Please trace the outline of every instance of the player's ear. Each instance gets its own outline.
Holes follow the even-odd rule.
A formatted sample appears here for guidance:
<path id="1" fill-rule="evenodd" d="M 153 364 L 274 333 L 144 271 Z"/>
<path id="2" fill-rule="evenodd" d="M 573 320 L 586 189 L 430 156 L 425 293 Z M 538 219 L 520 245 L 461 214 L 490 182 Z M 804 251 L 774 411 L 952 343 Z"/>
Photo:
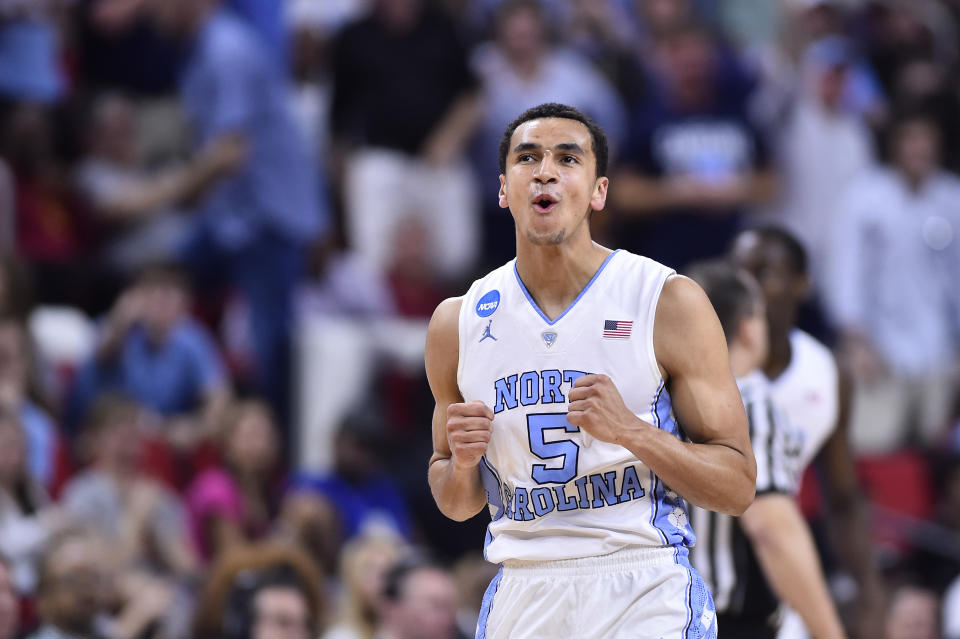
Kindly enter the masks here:
<path id="1" fill-rule="evenodd" d="M 498 203 L 500 208 L 508 208 L 508 203 L 506 194 L 505 183 L 505 175 L 501 174 L 499 177 L 500 188 L 498 194 Z"/>
<path id="2" fill-rule="evenodd" d="M 600 177 L 595 180 L 594 190 L 591 197 L 590 206 L 592 210 L 599 211 L 604 209 L 608 191 L 609 181 L 608 177 Z"/>

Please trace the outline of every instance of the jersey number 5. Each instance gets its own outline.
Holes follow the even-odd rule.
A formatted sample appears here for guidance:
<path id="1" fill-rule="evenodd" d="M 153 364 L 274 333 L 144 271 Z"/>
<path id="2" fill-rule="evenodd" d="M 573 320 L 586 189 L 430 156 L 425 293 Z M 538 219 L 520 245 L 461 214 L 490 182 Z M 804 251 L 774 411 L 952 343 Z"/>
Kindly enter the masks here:
<path id="1" fill-rule="evenodd" d="M 563 457 L 563 463 L 561 468 L 549 468 L 544 464 L 533 464 L 531 476 L 538 484 L 555 483 L 565 484 L 576 477 L 579 451 L 579 446 L 569 438 L 555 441 L 546 441 L 545 436 L 547 430 L 563 430 L 569 433 L 579 432 L 579 428 L 567 423 L 566 413 L 542 413 L 527 415 L 528 435 L 531 452 L 540 459 L 545 461 Z"/>

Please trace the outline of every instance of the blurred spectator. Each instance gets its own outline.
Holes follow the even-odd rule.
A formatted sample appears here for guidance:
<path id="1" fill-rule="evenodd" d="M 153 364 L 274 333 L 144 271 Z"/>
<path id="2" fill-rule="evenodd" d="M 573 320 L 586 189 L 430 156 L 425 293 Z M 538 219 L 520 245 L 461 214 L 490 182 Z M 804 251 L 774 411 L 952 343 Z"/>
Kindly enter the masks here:
<path id="1" fill-rule="evenodd" d="M 47 411 L 37 403 L 38 386 L 30 337 L 24 324 L 17 317 L 0 315 L 0 405 L 14 413 L 21 424 L 26 441 L 29 472 L 34 480 L 45 487 L 50 488 L 55 480 L 55 464 L 60 440 L 57 426 Z"/>
<path id="2" fill-rule="evenodd" d="M 196 550 L 205 561 L 214 558 L 233 545 L 262 538 L 269 532 L 277 510 L 277 485 L 275 473 L 278 456 L 278 435 L 269 408 L 260 402 L 247 400 L 239 403 L 229 411 L 222 434 L 223 466 L 204 471 L 188 489 L 186 497 L 189 514 L 191 536 Z"/>
<path id="3" fill-rule="evenodd" d="M 571 0 L 570 5 L 570 18 L 563 27 L 564 39 L 570 47 L 585 57 L 623 93 L 629 93 L 624 75 L 631 58 L 636 57 L 636 37 L 637 25 L 630 10 L 633 3 L 629 0 Z"/>
<path id="4" fill-rule="evenodd" d="M 127 91 L 151 99 L 162 99 L 176 89 L 180 54 L 175 42 L 157 31 L 142 14 L 143 0 L 89 0 L 74 4 L 73 26 L 78 66 L 75 70 L 82 87 L 97 90 L 110 89 Z"/>
<path id="5" fill-rule="evenodd" d="M 283 499 L 281 510 L 276 521 L 276 539 L 288 540 L 309 553 L 325 576 L 334 576 L 338 568 L 339 559 L 342 548 L 342 530 L 335 506 L 327 499 L 316 494 L 301 491 L 287 494 Z"/>
<path id="6" fill-rule="evenodd" d="M 16 209 L 15 205 L 16 199 L 14 176 L 9 166 L 2 156 L 0 159 L 0 249 L 7 254 L 15 249 L 15 223 Z"/>
<path id="7" fill-rule="evenodd" d="M 795 101 L 810 88 L 804 73 L 808 68 L 809 50 L 819 43 L 830 43 L 845 38 L 851 30 L 847 27 L 851 19 L 850 3 L 839 0 L 788 0 L 783 3 L 782 35 L 768 45 L 748 52 L 762 75 L 762 84 L 750 107 L 764 126 L 774 131 L 781 125 L 784 117 L 788 116 Z M 844 110 L 864 119 L 875 126 L 881 125 L 887 116 L 884 92 L 868 60 L 851 48 L 845 54 L 848 59 L 840 100 Z"/>
<path id="8" fill-rule="evenodd" d="M 872 166 L 873 158 L 872 140 L 869 129 L 859 116 L 844 108 L 843 93 L 854 61 L 851 43 L 835 35 L 810 46 L 803 58 L 800 85 L 796 100 L 777 141 L 779 164 L 784 179 L 780 202 L 775 206 L 778 220 L 800 238 L 810 257 L 813 284 L 819 291 L 826 275 L 824 271 L 834 221 L 837 215 L 837 191 L 847 186 L 863 172 Z"/>
<path id="9" fill-rule="evenodd" d="M 344 28 L 334 43 L 333 66 L 334 91 L 331 118 L 336 147 L 345 162 L 344 191 L 347 236 L 351 247 L 376 268 L 385 269 L 390 243 L 404 214 L 419 214 L 433 231 L 431 249 L 442 277 L 454 279 L 466 275 L 478 258 L 478 202 L 472 176 L 462 154 L 480 118 L 480 104 L 463 45 L 457 40 L 455 26 L 445 15 L 430 8 L 425 0 L 374 0 L 372 14 Z"/>
<path id="10" fill-rule="evenodd" d="M 69 533 L 54 539 L 40 566 L 40 581 L 38 586 L 37 609 L 43 625 L 30 639 L 132 639 L 149 636 L 172 603 L 167 590 L 148 579 L 131 579 L 118 574 L 114 569 L 111 550 L 95 537 L 85 534 Z"/>
<path id="11" fill-rule="evenodd" d="M 334 473 L 320 477 L 302 476 L 293 481 L 293 489 L 314 491 L 326 498 L 335 506 L 341 523 L 345 541 L 367 533 L 386 532 L 409 538 L 412 531 L 410 516 L 403 496 L 397 488 L 396 480 L 385 473 L 378 458 L 379 449 L 386 443 L 382 417 L 368 408 L 349 413 L 335 436 Z"/>
<path id="12" fill-rule="evenodd" d="M 0 639 L 14 639 L 18 632 L 18 622 L 19 616 L 17 594 L 15 589 L 11 572 L 11 567 L 6 558 L 0 555 Z"/>
<path id="13" fill-rule="evenodd" d="M 37 583 L 36 563 L 51 535 L 61 524 L 61 518 L 55 510 L 47 508 L 49 500 L 43 488 L 31 478 L 27 469 L 25 436 L 15 415 L 5 411 L 0 411 L 0 553 L 10 560 L 11 577 L 17 590 L 24 595 L 33 593 Z"/>
<path id="14" fill-rule="evenodd" d="M 25 322 L 33 309 L 34 294 L 30 279 L 25 264 L 12 252 L 4 251 L 0 253 L 0 314 L 16 318 Z"/>
<path id="15" fill-rule="evenodd" d="M 120 297 L 104 323 L 96 354 L 78 373 L 71 404 L 71 421 L 74 428 L 82 421 L 87 409 L 95 398 L 106 392 L 118 392 L 132 398 L 163 417 L 162 433 L 177 450 L 188 450 L 214 435 L 230 393 L 225 371 L 216 346 L 203 327 L 189 316 L 190 296 L 187 282 L 182 272 L 172 265 L 156 264 L 145 269 L 139 277 Z"/>
<path id="16" fill-rule="evenodd" d="M 885 639 L 937 639 L 942 636 L 939 629 L 939 599 L 935 592 L 915 585 L 903 585 L 893 592 L 887 611 Z"/>
<path id="17" fill-rule="evenodd" d="M 693 0 L 634 0 L 634 5 L 639 18 L 644 41 L 651 49 L 663 38 L 667 38 L 675 30 L 693 22 L 697 17 L 695 4 Z M 647 52 L 652 55 L 653 50 Z"/>
<path id="18" fill-rule="evenodd" d="M 49 103 L 60 97 L 65 88 L 66 81 L 60 66 L 61 45 L 58 24 L 68 0 L 9 0 L 0 3 L 0 93 L 16 100 Z"/>
<path id="19" fill-rule="evenodd" d="M 323 635 L 323 639 L 373 639 L 383 602 L 383 590 L 388 571 L 400 558 L 403 548 L 394 537 L 370 535 L 357 538 L 343 548 L 340 572 L 341 595 L 331 628 Z"/>
<path id="20" fill-rule="evenodd" d="M 96 302 L 99 282 L 93 279 L 93 269 L 83 261 L 93 241 L 93 230 L 68 177 L 67 172 L 57 148 L 63 141 L 56 130 L 53 113 L 46 107 L 23 104 L 14 107 L 5 121 L 1 120 L 0 150 L 9 163 L 15 182 L 15 233 L 17 254 L 31 264 L 31 270 L 43 303 L 64 303 L 89 308 Z"/>
<path id="21" fill-rule="evenodd" d="M 324 614 L 324 600 L 317 568 L 308 556 L 299 548 L 275 544 L 260 544 L 235 548 L 221 557 L 211 569 L 198 602 L 193 635 L 199 638 L 242 639 L 311 639 L 317 635 Z"/>
<path id="22" fill-rule="evenodd" d="M 497 157 L 497 148 L 504 129 L 518 114 L 535 105 L 550 102 L 557 102 L 574 106 L 591 116 L 605 131 L 610 140 L 619 141 L 623 138 L 625 117 L 623 106 L 611 85 L 587 60 L 570 50 L 552 47 L 548 40 L 548 23 L 538 0 L 508 0 L 498 7 L 494 32 L 495 40 L 477 48 L 471 63 L 482 83 L 483 118 L 477 152 L 484 204 L 485 261 L 498 265 L 509 260 L 516 253 L 512 218 L 498 207 L 496 195 L 498 168 L 493 159 Z"/>
<path id="23" fill-rule="evenodd" d="M 464 555 L 459 559 L 454 567 L 454 573 L 457 583 L 457 589 L 459 593 L 459 605 L 457 615 L 457 623 L 460 634 L 466 637 L 474 635 L 477 627 L 484 596 L 489 585 L 496 577 L 499 567 L 485 560 L 479 551 L 474 551 Z"/>
<path id="24" fill-rule="evenodd" d="M 888 94 L 892 93 L 897 76 L 902 65 L 919 56 L 930 57 L 948 65 L 957 63 L 958 44 L 955 26 L 942 2 L 924 1 L 887 0 L 883 2 L 872 2 L 868 13 L 866 41 L 871 62 Z"/>
<path id="25" fill-rule="evenodd" d="M 386 317 L 395 314 L 394 304 L 386 272 L 372 267 L 354 252 L 339 251 L 332 240 L 328 239 L 314 248 L 310 262 L 310 278 L 303 282 L 297 296 L 297 316 L 302 317 L 312 314 L 327 314 L 372 317 Z"/>
<path id="26" fill-rule="evenodd" d="M 149 0 L 152 17 L 161 28 L 181 39 L 191 52 L 183 73 L 182 95 L 185 114 L 193 129 L 197 148 L 232 147 L 245 158 L 234 174 L 217 186 L 199 207 L 197 232 L 184 252 L 199 275 L 210 277 L 224 271 L 228 281 L 239 289 L 248 302 L 256 357 L 256 384 L 285 422 L 289 388 L 289 344 L 292 292 L 302 271 L 302 250 L 318 238 L 323 226 L 319 205 L 319 189 L 314 159 L 289 107 L 290 90 L 285 71 L 253 29 L 221 6 L 219 0 Z"/>
<path id="27" fill-rule="evenodd" d="M 415 557 L 400 560 L 387 574 L 384 585 L 382 619 L 377 637 L 385 639 L 454 639 L 460 637 L 456 627 L 457 597 L 456 584 L 451 573 L 441 565 Z"/>
<path id="28" fill-rule="evenodd" d="M 102 624 L 105 610 L 104 594 L 106 573 L 101 562 L 104 558 L 99 549 L 89 538 L 78 536 L 69 536 L 56 540 L 44 557 L 40 570 L 40 581 L 37 594 L 37 609 L 43 625 L 30 639 L 96 639 L 103 636 L 97 624 Z"/>
<path id="29" fill-rule="evenodd" d="M 329 0 L 325 2 L 319 3 L 314 0 L 286 0 L 286 15 L 291 22 L 301 26 L 308 24 L 326 33 L 333 33 L 354 19 L 358 18 L 367 10 L 371 0 Z"/>
<path id="30" fill-rule="evenodd" d="M 284 18 L 284 2 L 280 0 L 227 0 L 226 6 L 248 21 L 254 28 L 261 39 L 273 55 L 278 64 L 285 66 L 289 57 L 289 34 Z"/>
<path id="31" fill-rule="evenodd" d="M 175 496 L 155 481 L 144 476 L 142 435 L 139 428 L 143 417 L 140 407 L 133 402 L 116 397 L 104 396 L 95 404 L 83 436 L 83 444 L 90 466 L 66 485 L 61 503 L 72 522 L 93 532 L 110 545 L 114 559 L 122 568 L 138 570 L 151 569 L 161 574 L 187 576 L 193 571 L 195 562 L 192 551 L 187 542 L 187 529 L 184 509 Z"/>
<path id="32" fill-rule="evenodd" d="M 960 172 L 960 122 L 954 115 L 960 111 L 960 93 L 957 89 L 956 79 L 946 66 L 929 57 L 917 57 L 910 60 L 902 61 L 895 81 L 893 99 L 899 109 L 923 110 L 929 113 L 937 122 L 943 136 L 942 147 L 942 160 L 945 168 L 955 173 Z"/>
<path id="33" fill-rule="evenodd" d="M 236 155 L 236 146 L 223 144 L 206 149 L 188 163 L 158 172 L 151 172 L 145 169 L 139 159 L 135 109 L 132 103 L 121 95 L 107 93 L 96 98 L 91 105 L 87 129 L 87 154 L 74 169 L 77 187 L 109 233 L 108 244 L 102 248 L 110 265 L 127 276 L 151 262 L 173 259 L 186 239 L 190 222 L 177 208 L 207 192 L 226 173 L 232 170 L 242 158 Z"/>
<path id="34" fill-rule="evenodd" d="M 654 71 L 655 94 L 633 114 L 632 131 L 622 152 L 624 169 L 613 181 L 612 198 L 619 215 L 621 246 L 679 269 L 691 261 L 722 254 L 750 208 L 768 201 L 773 196 L 776 182 L 765 142 L 747 117 L 745 99 L 750 87 L 742 70 L 733 60 L 724 56 L 707 30 L 690 24 L 664 35 L 658 44 Z"/>
<path id="35" fill-rule="evenodd" d="M 388 280 L 392 294 L 394 307 L 400 316 L 428 319 L 433 313 L 437 305 L 452 293 L 445 286 L 446 282 L 436 268 L 435 257 L 431 250 L 431 245 L 436 241 L 433 237 L 434 231 L 417 217 L 412 216 L 398 224 L 392 243 L 392 257 L 389 263 Z M 507 234 L 508 239 L 514 236 Z M 501 210 L 501 217 L 505 217 Z"/>
<path id="36" fill-rule="evenodd" d="M 942 623 L 941 625 L 944 639 L 960 639 L 960 576 L 950 585 L 944 596 L 942 602 Z"/>
<path id="37" fill-rule="evenodd" d="M 931 442 L 946 425 L 956 388 L 955 370 L 958 347 L 957 322 L 960 318 L 955 279 L 960 269 L 960 179 L 939 169 L 939 130 L 926 115 L 907 114 L 894 123 L 889 135 L 891 164 L 862 176 L 844 195 L 838 211 L 828 279 L 828 302 L 842 336 L 842 356 L 854 374 L 856 384 L 851 431 L 853 446 L 863 452 L 886 452 L 905 443 L 911 431 L 920 441 Z"/>

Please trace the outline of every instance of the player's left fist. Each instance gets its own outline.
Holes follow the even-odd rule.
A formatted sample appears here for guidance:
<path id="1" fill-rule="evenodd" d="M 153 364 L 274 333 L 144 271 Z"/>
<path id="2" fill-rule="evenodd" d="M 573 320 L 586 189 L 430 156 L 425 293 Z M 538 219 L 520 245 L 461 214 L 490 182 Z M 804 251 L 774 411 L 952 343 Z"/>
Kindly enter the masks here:
<path id="1" fill-rule="evenodd" d="M 619 444 L 623 443 L 623 436 L 631 429 L 642 423 L 626 406 L 621 395 L 611 379 L 607 375 L 591 374 L 578 378 L 569 394 L 569 403 L 567 421 L 597 439 L 602 441 Z"/>

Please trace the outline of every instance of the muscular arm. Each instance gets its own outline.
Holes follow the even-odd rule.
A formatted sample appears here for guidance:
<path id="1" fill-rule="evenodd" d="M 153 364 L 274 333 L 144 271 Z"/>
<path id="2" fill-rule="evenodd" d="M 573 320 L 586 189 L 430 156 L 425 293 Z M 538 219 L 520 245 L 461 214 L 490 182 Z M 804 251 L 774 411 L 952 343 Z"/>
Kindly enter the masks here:
<path id="1" fill-rule="evenodd" d="M 571 402 L 567 420 L 602 440 L 618 443 L 631 451 L 672 489 L 693 504 L 709 510 L 739 515 L 749 507 L 755 495 L 756 465 L 749 437 L 746 416 L 737 386 L 730 369 L 723 331 L 707 297 L 697 285 L 685 277 L 673 277 L 665 284 L 656 312 L 654 342 L 657 357 L 668 381 L 674 410 L 691 442 L 686 442 L 639 419 L 624 406 L 617 390 L 606 376 L 590 375 L 579 379 L 570 395 Z"/>
<path id="2" fill-rule="evenodd" d="M 479 472 L 478 465 L 489 441 L 489 429 L 483 430 L 481 419 L 492 420 L 493 415 L 489 408 L 478 403 L 464 404 L 458 388 L 457 377 L 459 344 L 458 323 L 461 298 L 450 298 L 439 305 L 430 322 L 426 340 L 425 359 L 428 381 L 436 403 L 433 415 L 432 428 L 434 450 L 429 463 L 428 478 L 432 493 L 440 511 L 446 516 L 457 521 L 463 521 L 477 514 L 487 503 Z M 457 455 L 451 449 L 451 437 L 456 429 Z M 485 413 L 488 417 L 472 416 L 465 413 Z M 474 431 L 465 429 L 475 425 Z M 474 411 L 464 411 L 471 406 Z"/>
<path id="3" fill-rule="evenodd" d="M 768 494 L 758 497 L 740 518 L 740 524 L 749 539 L 769 585 L 780 600 L 796 610 L 814 639 L 840 638 L 844 636 L 840 620 L 830 597 L 811 534 L 792 496 L 785 494 Z"/>

